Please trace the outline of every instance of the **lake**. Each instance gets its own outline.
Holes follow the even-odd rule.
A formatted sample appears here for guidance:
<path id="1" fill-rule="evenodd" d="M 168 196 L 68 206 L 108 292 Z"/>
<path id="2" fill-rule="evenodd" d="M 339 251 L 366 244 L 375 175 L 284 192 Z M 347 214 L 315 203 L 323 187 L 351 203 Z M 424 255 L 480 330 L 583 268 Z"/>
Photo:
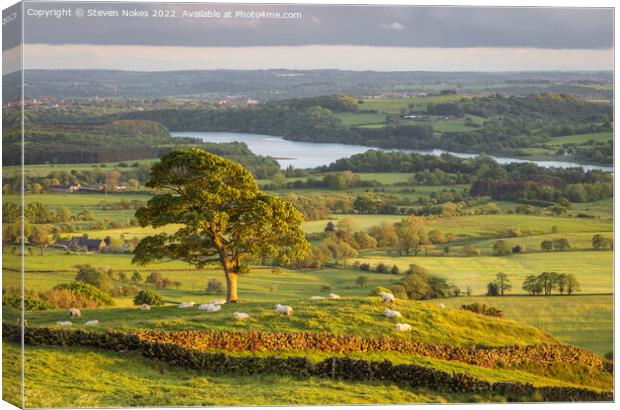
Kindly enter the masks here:
<path id="1" fill-rule="evenodd" d="M 221 143 L 242 142 L 246 143 L 250 150 L 258 155 L 275 157 L 283 169 L 290 165 L 297 169 L 312 168 L 329 164 L 339 159 L 349 157 L 355 154 L 363 153 L 371 149 L 389 152 L 397 151 L 414 152 L 422 154 L 439 155 L 446 153 L 463 158 L 475 158 L 478 154 L 455 153 L 439 149 L 427 150 L 385 149 L 356 145 L 333 143 L 317 143 L 293 141 L 286 140 L 280 137 L 254 134 L 222 132 L 172 132 L 172 136 L 178 136 L 198 138 L 206 142 Z M 534 163 L 543 167 L 553 167 L 562 168 L 581 167 L 585 170 L 602 170 L 608 172 L 613 172 L 613 167 L 605 166 L 579 164 L 574 162 L 552 161 L 537 161 L 513 158 L 491 156 L 500 164 L 514 163 Z"/>

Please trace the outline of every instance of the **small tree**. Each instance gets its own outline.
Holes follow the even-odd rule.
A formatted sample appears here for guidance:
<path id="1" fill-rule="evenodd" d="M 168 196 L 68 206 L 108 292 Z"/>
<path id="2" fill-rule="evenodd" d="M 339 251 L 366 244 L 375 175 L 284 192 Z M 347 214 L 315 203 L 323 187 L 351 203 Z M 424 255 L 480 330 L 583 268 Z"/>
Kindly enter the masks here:
<path id="1" fill-rule="evenodd" d="M 363 287 L 367 284 L 368 280 L 369 279 L 365 276 L 362 275 L 356 278 L 355 283 L 361 287 Z"/>
<path id="2" fill-rule="evenodd" d="M 128 277 L 126 272 L 122 271 L 120 272 L 118 272 L 118 280 L 122 282 L 126 282 L 128 281 Z"/>
<path id="3" fill-rule="evenodd" d="M 174 286 L 177 291 L 182 285 L 183 284 L 179 281 L 172 281 L 172 286 Z"/>
<path id="4" fill-rule="evenodd" d="M 487 285 L 487 296 L 498 296 L 499 294 L 499 286 L 494 282 L 489 282 Z"/>
<path id="5" fill-rule="evenodd" d="M 570 244 L 567 238 L 558 238 L 553 240 L 553 245 L 554 249 L 559 251 L 563 251 L 570 248 Z"/>
<path id="6" fill-rule="evenodd" d="M 162 273 L 156 272 L 151 272 L 146 279 L 146 283 L 149 284 L 156 286 L 162 281 L 163 277 Z"/>
<path id="7" fill-rule="evenodd" d="M 222 292 L 224 287 L 222 282 L 220 280 L 213 278 L 215 279 L 210 279 L 207 284 L 207 286 L 206 293 L 211 294 L 218 293 Z"/>
<path id="8" fill-rule="evenodd" d="M 74 280 L 81 282 L 86 283 L 106 292 L 110 289 L 112 284 L 109 276 L 105 273 L 95 268 L 89 264 L 82 265 L 76 265 L 78 272 Z"/>
<path id="9" fill-rule="evenodd" d="M 613 240 L 609 238 L 604 237 L 603 235 L 597 234 L 592 237 L 592 245 L 595 250 L 599 250 L 612 249 L 613 247 Z"/>
<path id="10" fill-rule="evenodd" d="M 543 240 L 540 245 L 541 249 L 546 252 L 548 252 L 552 250 L 553 248 L 553 242 L 550 240 Z"/>
<path id="11" fill-rule="evenodd" d="M 140 283 L 143 281 L 143 277 L 140 272 L 136 271 L 135 270 L 132 274 L 131 280 L 136 283 Z"/>
<path id="12" fill-rule="evenodd" d="M 570 274 L 566 275 L 566 290 L 568 295 L 572 295 L 575 292 L 580 290 L 580 284 L 576 278 L 573 274 Z"/>
<path id="13" fill-rule="evenodd" d="M 512 289 L 510 281 L 505 273 L 501 272 L 500 272 L 496 275 L 496 279 L 495 282 L 497 286 L 500 295 L 503 296 L 505 292 L 510 290 Z"/>
<path id="14" fill-rule="evenodd" d="M 397 265 L 393 265 L 393 267 L 391 269 L 390 273 L 394 275 L 399 275 L 400 273 L 400 271 Z"/>

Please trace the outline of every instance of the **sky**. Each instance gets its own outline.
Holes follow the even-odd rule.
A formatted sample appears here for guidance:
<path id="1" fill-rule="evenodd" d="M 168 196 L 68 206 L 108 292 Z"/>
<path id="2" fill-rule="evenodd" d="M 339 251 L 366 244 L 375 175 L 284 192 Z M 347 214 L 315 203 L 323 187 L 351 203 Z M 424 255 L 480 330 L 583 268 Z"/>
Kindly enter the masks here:
<path id="1" fill-rule="evenodd" d="M 41 3 L 27 2 L 24 7 L 24 63 L 26 68 L 98 68 L 146 71 L 198 69 L 257 69 L 280 68 L 305 69 L 328 68 L 351 70 L 407 71 L 413 70 L 453 71 L 576 70 L 613 70 L 613 11 L 609 8 L 522 8 L 371 6 L 189 4 L 171 3 Z M 18 38 L 5 29 L 3 44 L 5 70 L 11 65 L 19 65 Z M 152 13 L 163 13 L 166 17 L 154 17 Z"/>

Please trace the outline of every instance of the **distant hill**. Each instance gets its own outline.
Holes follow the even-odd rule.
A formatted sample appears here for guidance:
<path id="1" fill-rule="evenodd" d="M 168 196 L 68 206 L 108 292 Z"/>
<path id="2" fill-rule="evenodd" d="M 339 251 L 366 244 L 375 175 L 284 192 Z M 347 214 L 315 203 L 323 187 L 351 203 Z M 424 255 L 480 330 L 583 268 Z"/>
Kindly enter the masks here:
<path id="1" fill-rule="evenodd" d="M 209 70 L 142 72 L 113 70 L 28 70 L 24 72 L 25 98 L 53 97 L 63 98 L 125 97 L 132 98 L 140 97 L 155 98 L 175 96 L 192 96 L 214 101 L 225 95 L 247 95 L 262 101 L 268 100 L 342 93 L 361 96 L 383 93 L 413 93 L 434 92 L 448 88 L 457 90 L 462 94 L 501 92 L 523 96 L 534 91 L 566 92 L 585 97 L 610 99 L 612 94 L 611 85 L 613 72 L 428 72 L 424 71 L 394 72 L 324 70 L 296 70 L 272 69 L 268 70 Z M 19 72 L 4 75 L 3 96 L 6 101 L 20 98 Z M 608 84 L 604 87 L 592 85 Z"/>

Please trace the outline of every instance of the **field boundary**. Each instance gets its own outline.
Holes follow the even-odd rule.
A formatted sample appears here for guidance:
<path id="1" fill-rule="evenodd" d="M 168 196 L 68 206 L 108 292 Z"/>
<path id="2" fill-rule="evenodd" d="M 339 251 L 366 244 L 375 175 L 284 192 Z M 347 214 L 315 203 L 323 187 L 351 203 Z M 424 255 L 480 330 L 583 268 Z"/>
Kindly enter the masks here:
<path id="1" fill-rule="evenodd" d="M 613 393 L 596 391 L 582 388 L 551 386 L 547 387 L 535 387 L 528 383 L 489 382 L 466 374 L 447 372 L 413 364 L 404 364 L 396 365 L 386 360 L 381 362 L 335 357 L 328 358 L 314 364 L 304 357 L 244 357 L 228 355 L 224 353 L 207 353 L 177 345 L 140 340 L 136 335 L 116 332 L 97 333 L 80 330 L 62 330 L 46 328 L 25 328 L 24 344 L 29 345 L 85 346 L 117 351 L 139 351 L 144 357 L 160 360 L 170 365 L 203 372 L 220 373 L 232 373 L 248 375 L 266 373 L 290 376 L 298 378 L 314 377 L 343 380 L 366 381 L 386 381 L 409 387 L 421 387 L 443 391 L 480 394 L 498 394 L 506 397 L 511 401 L 535 400 L 540 401 L 613 401 Z M 19 326 L 3 323 L 3 334 L 7 341 L 19 342 L 22 330 Z"/>

